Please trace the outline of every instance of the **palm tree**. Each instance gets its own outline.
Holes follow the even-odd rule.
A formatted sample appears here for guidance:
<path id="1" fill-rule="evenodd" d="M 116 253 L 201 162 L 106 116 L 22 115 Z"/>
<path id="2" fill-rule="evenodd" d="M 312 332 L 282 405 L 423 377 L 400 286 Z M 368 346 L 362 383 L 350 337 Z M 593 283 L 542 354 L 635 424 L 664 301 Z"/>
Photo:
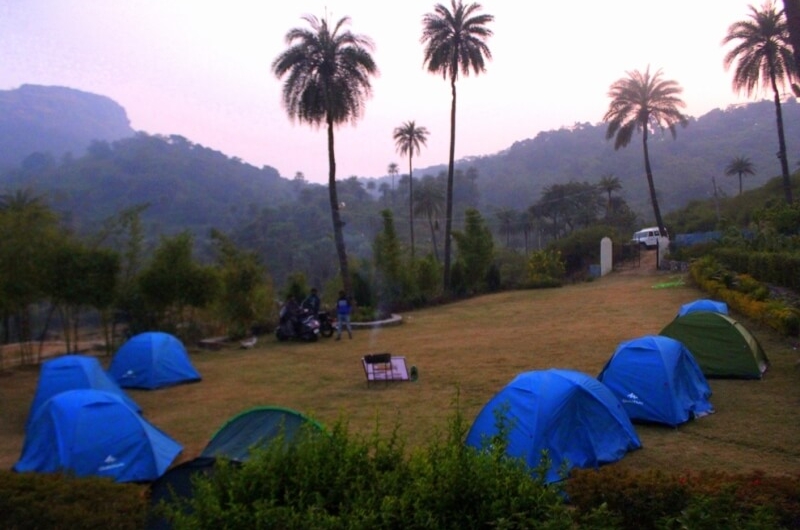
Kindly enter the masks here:
<path id="1" fill-rule="evenodd" d="M 725 167 L 725 174 L 728 176 L 738 175 L 739 181 L 739 195 L 742 195 L 742 175 L 755 175 L 754 165 L 749 158 L 741 156 L 737 156 Z"/>
<path id="2" fill-rule="evenodd" d="M 398 152 L 402 155 L 408 154 L 409 166 L 409 212 L 410 234 L 411 254 L 412 260 L 414 256 L 414 229 L 413 225 L 414 221 L 413 214 L 413 182 L 412 161 L 414 152 L 419 155 L 422 145 L 426 145 L 427 137 L 429 133 L 425 127 L 417 127 L 414 120 L 403 123 L 401 126 L 394 129 L 393 137 Z"/>
<path id="3" fill-rule="evenodd" d="M 425 175 L 422 179 L 419 186 L 415 189 L 414 198 L 414 212 L 419 215 L 426 215 L 431 233 L 431 239 L 433 248 L 434 258 L 439 261 L 436 233 L 438 229 L 438 219 L 441 214 L 445 199 L 445 193 L 441 180 L 429 175 Z"/>
<path id="4" fill-rule="evenodd" d="M 500 233 L 506 235 L 506 247 L 510 247 L 510 236 L 515 232 L 518 214 L 517 211 L 512 208 L 505 207 L 496 212 L 496 217 L 500 224 Z"/>
<path id="5" fill-rule="evenodd" d="M 615 150 L 629 145 L 635 131 L 641 131 L 646 176 L 649 188 L 651 202 L 655 219 L 661 233 L 666 232 L 658 203 L 648 149 L 648 137 L 651 130 L 657 128 L 662 131 L 666 126 L 674 139 L 676 135 L 676 123 L 686 127 L 688 120 L 678 109 L 686 106 L 678 96 L 683 90 L 674 80 L 663 79 L 661 69 L 651 76 L 648 66 L 644 73 L 637 70 L 627 72 L 627 77 L 618 80 L 612 84 L 608 94 L 611 100 L 608 110 L 602 120 L 608 123 L 606 135 L 607 140 L 615 137 Z"/>
<path id="6" fill-rule="evenodd" d="M 451 0 L 451 10 L 441 4 L 434 5 L 434 11 L 423 16 L 423 31 L 421 41 L 425 44 L 424 62 L 429 72 L 442 74 L 443 78 L 450 80 L 452 98 L 451 103 L 449 160 L 446 191 L 446 201 L 444 255 L 444 271 L 443 282 L 445 291 L 449 290 L 450 280 L 451 242 L 453 207 L 453 184 L 457 101 L 456 82 L 460 73 L 467 76 L 471 70 L 477 75 L 485 71 L 485 58 L 491 59 L 491 53 L 485 41 L 493 34 L 487 26 L 494 18 L 491 14 L 477 14 L 483 8 L 479 3 L 462 4 L 461 0 Z"/>
<path id="7" fill-rule="evenodd" d="M 609 216 L 612 201 L 611 194 L 622 189 L 622 186 L 618 178 L 613 176 L 614 175 L 610 173 L 602 176 L 598 185 L 599 189 L 607 194 L 606 216 Z"/>
<path id="8" fill-rule="evenodd" d="M 392 202 L 392 206 L 394 206 L 394 181 L 395 177 L 399 172 L 399 168 L 398 163 L 392 162 L 388 165 L 387 170 L 388 173 L 391 177 L 391 184 Z"/>
<path id="9" fill-rule="evenodd" d="M 792 203 L 792 193 L 785 138 L 781 102 L 781 90 L 796 77 L 797 69 L 793 59 L 786 22 L 784 18 L 771 1 L 767 1 L 760 11 L 750 6 L 749 20 L 738 21 L 730 25 L 722 45 L 735 42 L 735 46 L 723 57 L 726 70 L 735 64 L 732 86 L 738 92 L 743 92 L 749 96 L 760 87 L 771 87 L 774 97 L 779 144 L 779 149 L 777 155 L 780 160 L 785 198 L 788 205 Z"/>
<path id="10" fill-rule="evenodd" d="M 277 57 L 272 64 L 272 70 L 278 78 L 287 77 L 282 90 L 283 102 L 289 117 L 319 127 L 324 123 L 327 128 L 329 175 L 328 185 L 334 235 L 343 287 L 347 293 L 352 292 L 336 185 L 336 167 L 334 143 L 334 126 L 349 121 L 355 122 L 362 113 L 366 99 L 371 95 L 370 75 L 377 75 L 378 69 L 370 53 L 373 47 L 372 41 L 367 37 L 355 34 L 343 28 L 350 22 L 349 17 L 343 17 L 330 29 L 327 20 L 320 20 L 310 14 L 303 17 L 311 29 L 297 28 L 289 30 L 285 37 L 288 48 Z"/>

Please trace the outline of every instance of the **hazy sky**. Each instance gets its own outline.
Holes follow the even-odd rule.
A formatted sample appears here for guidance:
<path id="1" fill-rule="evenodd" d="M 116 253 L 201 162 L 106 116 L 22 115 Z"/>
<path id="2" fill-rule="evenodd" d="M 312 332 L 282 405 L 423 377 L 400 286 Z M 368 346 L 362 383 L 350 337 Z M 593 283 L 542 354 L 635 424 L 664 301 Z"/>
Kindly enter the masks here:
<path id="1" fill-rule="evenodd" d="M 278 3 L 247 0 L 0 0 L 0 89 L 12 89 L 26 83 L 64 86 L 108 96 L 126 108 L 133 129 L 153 134 L 175 134 L 258 166 L 271 165 L 289 179 L 301 170 L 309 181 L 327 181 L 326 131 L 289 121 L 280 99 L 281 83 L 271 72 L 271 63 L 286 46 L 284 35 L 292 27 L 307 27 L 301 16 L 308 13 L 334 21 L 349 15 L 351 31 L 371 37 L 380 74 L 373 82 L 373 95 L 357 125 L 343 124 L 336 132 L 337 176 L 384 176 L 389 162 L 397 162 L 406 174 L 409 160 L 397 154 L 391 132 L 405 121 L 412 120 L 431 131 L 427 146 L 414 161 L 415 168 L 448 162 L 450 83 L 422 69 L 421 16 L 433 10 L 434 1 L 371 2 L 356 0 L 299 0 Z M 459 80 L 456 158 L 496 153 L 540 132 L 580 122 L 599 123 L 608 106 L 607 88 L 628 71 L 662 68 L 665 78 L 676 80 L 684 89 L 685 113 L 697 117 L 712 109 L 749 101 L 731 91 L 731 73 L 724 70 L 722 40 L 730 23 L 747 18 L 749 5 L 762 3 L 739 0 L 593 0 L 551 1 L 485 0 L 482 11 L 495 16 L 489 43 L 493 56 L 484 74 Z"/>

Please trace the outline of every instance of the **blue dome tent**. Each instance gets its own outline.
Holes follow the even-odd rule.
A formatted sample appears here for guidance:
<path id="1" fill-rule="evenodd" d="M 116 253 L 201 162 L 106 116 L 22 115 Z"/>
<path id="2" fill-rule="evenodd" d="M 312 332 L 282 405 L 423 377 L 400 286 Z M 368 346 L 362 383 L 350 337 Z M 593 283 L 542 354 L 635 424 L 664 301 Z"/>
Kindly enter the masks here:
<path id="1" fill-rule="evenodd" d="M 109 368 L 108 372 L 119 385 L 125 388 L 155 389 L 178 384 L 200 381 L 201 377 L 191 363 L 187 352 L 181 341 L 172 335 L 161 332 L 145 332 L 132 337 L 116 352 Z"/>
<path id="2" fill-rule="evenodd" d="M 608 388 L 591 376 L 571 370 L 552 369 L 519 374 L 489 401 L 474 420 L 466 439 L 467 445 L 482 449 L 498 432 L 498 414 L 503 417 L 509 430 L 506 451 L 509 456 L 522 458 L 532 470 L 540 464 L 542 452 L 546 450 L 551 465 L 544 480 L 549 483 L 560 480 L 559 471 L 563 465 L 568 470 L 575 468 L 595 468 L 621 459 L 628 451 L 640 448 L 641 444 L 632 424 L 619 401 Z"/>
<path id="3" fill-rule="evenodd" d="M 724 302 L 707 299 L 698 299 L 681 306 L 677 315 L 678 316 L 682 316 L 689 313 L 699 311 L 709 311 L 728 315 L 729 313 L 727 304 Z"/>
<path id="4" fill-rule="evenodd" d="M 674 427 L 685 422 L 715 412 L 709 400 L 712 394 L 709 384 L 691 353 L 680 341 L 665 336 L 649 335 L 621 343 L 600 373 L 598 379 L 610 389 L 620 401 L 631 420 L 664 424 Z"/>
<path id="5" fill-rule="evenodd" d="M 116 394 L 133 410 L 140 412 L 141 408 L 133 401 L 105 371 L 95 357 L 83 355 L 65 355 L 46 361 L 41 365 L 39 378 L 26 425 L 26 431 L 35 413 L 47 400 L 56 395 L 67 390 L 84 389 L 104 390 Z"/>
<path id="6" fill-rule="evenodd" d="M 109 477 L 118 482 L 139 482 L 155 480 L 164 473 L 172 462 L 182 450 L 182 446 L 145 420 L 141 415 L 131 409 L 116 395 L 104 390 L 67 390 L 54 396 L 41 406 L 32 420 L 26 436 L 21 456 L 13 469 L 18 472 L 53 472 L 68 471 L 80 477 L 87 476 Z"/>

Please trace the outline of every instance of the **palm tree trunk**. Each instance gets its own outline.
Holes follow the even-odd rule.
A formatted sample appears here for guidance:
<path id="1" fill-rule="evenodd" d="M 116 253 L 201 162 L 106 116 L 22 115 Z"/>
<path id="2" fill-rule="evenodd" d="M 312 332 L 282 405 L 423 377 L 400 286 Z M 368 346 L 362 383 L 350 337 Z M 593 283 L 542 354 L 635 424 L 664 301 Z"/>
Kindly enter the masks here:
<path id="1" fill-rule="evenodd" d="M 436 238 L 435 233 L 435 228 L 432 216 L 428 216 L 429 225 L 431 232 L 432 243 L 435 261 L 439 262 L 438 250 Z"/>
<path id="2" fill-rule="evenodd" d="M 645 125 L 643 128 L 643 148 L 646 176 L 649 188 L 651 203 L 656 223 L 659 228 L 660 233 L 666 233 L 658 202 L 654 182 L 651 166 L 649 158 L 647 123 L 645 121 Z"/>
<path id="3" fill-rule="evenodd" d="M 413 261 L 415 253 L 414 228 L 413 203 L 413 178 L 412 169 L 413 147 L 409 149 L 409 215 L 410 233 L 411 255 Z"/>
<path id="4" fill-rule="evenodd" d="M 793 201 L 791 183 L 787 157 L 786 150 L 786 146 L 780 96 L 777 85 L 775 76 L 773 72 L 773 68 L 770 65 L 770 78 L 774 94 L 774 99 L 779 142 L 778 158 L 780 159 L 782 174 L 782 179 L 786 203 L 791 205 Z"/>
<path id="5" fill-rule="evenodd" d="M 336 185 L 336 167 L 334 149 L 334 126 L 332 118 L 328 116 L 328 146 L 329 168 L 329 194 L 335 243 L 338 257 L 343 288 L 348 295 L 352 295 L 351 284 L 351 279 L 349 274 L 347 257 L 345 245 L 343 237 L 343 223 L 341 220 L 337 190 Z"/>
<path id="6" fill-rule="evenodd" d="M 446 204 L 445 225 L 443 289 L 445 293 L 449 293 L 450 289 L 451 271 L 451 241 L 453 206 L 454 155 L 456 127 L 456 78 L 454 73 L 451 79 L 451 90 L 452 94 L 451 111 L 449 158 L 448 172 L 446 190 Z M 457 68 L 452 71 L 456 72 Z"/>

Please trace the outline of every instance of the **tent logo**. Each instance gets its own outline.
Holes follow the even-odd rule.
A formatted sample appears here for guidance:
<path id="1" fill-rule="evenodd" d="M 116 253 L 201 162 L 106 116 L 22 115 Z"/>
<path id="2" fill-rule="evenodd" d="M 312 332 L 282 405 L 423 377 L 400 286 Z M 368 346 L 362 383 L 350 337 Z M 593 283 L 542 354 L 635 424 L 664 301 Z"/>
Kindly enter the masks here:
<path id="1" fill-rule="evenodd" d="M 102 465 L 97 470 L 101 472 L 119 468 L 125 466 L 124 462 L 120 462 L 112 455 L 108 455 L 104 460 Z"/>
<path id="2" fill-rule="evenodd" d="M 639 397 L 639 396 L 634 393 L 635 392 L 630 392 L 624 397 L 622 401 L 624 405 L 625 404 L 628 403 L 636 405 L 643 405 L 643 403 Z"/>

